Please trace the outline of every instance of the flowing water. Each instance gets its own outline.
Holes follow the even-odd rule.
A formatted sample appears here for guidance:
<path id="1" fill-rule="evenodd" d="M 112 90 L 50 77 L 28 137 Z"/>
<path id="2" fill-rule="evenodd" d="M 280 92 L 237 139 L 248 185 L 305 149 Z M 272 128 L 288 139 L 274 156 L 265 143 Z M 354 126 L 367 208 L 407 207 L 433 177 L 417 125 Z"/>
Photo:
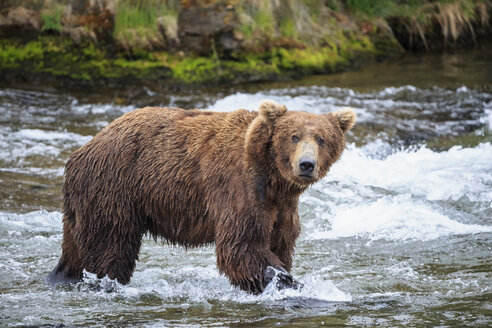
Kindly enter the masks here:
<path id="1" fill-rule="evenodd" d="M 379 64 L 358 72 L 313 77 L 291 83 L 272 83 L 238 88 L 171 91 L 157 87 L 63 90 L 48 86 L 3 85 L 0 89 L 0 326 L 84 326 L 89 327 L 316 326 L 492 326 L 492 48 L 488 48 L 459 54 L 411 56 L 394 62 Z M 45 278 L 60 257 L 62 236 L 61 209 L 63 166 L 70 153 L 88 141 L 102 128 L 120 115 L 144 105 L 195 107 L 225 111 L 240 108 L 255 109 L 264 97 L 286 104 L 288 108 L 324 113 L 350 105 L 358 113 L 358 123 L 348 135 L 346 152 L 324 179 L 310 188 L 301 198 L 299 210 L 303 231 L 297 243 L 293 274 L 306 285 L 301 292 L 267 290 L 257 297 L 233 288 L 216 269 L 213 247 L 185 250 L 146 237 L 132 281 L 126 287 L 108 279 L 98 280 L 88 272 L 83 282 L 72 286 L 50 287 L 45 284 Z"/>

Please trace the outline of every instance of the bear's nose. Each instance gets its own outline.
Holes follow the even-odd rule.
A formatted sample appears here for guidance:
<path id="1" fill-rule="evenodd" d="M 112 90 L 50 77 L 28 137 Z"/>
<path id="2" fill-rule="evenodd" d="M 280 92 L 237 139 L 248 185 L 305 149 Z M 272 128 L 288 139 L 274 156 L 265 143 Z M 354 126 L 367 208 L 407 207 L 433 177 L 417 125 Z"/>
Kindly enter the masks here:
<path id="1" fill-rule="evenodd" d="M 302 157 L 299 162 L 300 169 L 302 173 L 309 174 L 313 172 L 315 165 L 315 163 L 313 159 Z"/>

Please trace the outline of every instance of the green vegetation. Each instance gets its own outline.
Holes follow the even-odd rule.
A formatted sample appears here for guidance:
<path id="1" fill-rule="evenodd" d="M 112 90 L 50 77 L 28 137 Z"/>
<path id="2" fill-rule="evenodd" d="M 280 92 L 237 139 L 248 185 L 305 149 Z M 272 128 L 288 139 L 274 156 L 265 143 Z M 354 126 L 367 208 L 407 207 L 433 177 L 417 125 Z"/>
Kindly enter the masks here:
<path id="1" fill-rule="evenodd" d="M 43 48 L 40 42 L 38 41 L 29 42 L 28 44 L 23 47 L 20 47 L 15 43 L 6 42 L 4 39 L 0 45 L 0 65 L 3 67 L 10 68 L 19 67 L 23 61 L 37 61 L 42 59 L 43 55 Z"/>
<path id="2" fill-rule="evenodd" d="M 235 60 L 221 60 L 217 57 L 181 57 L 164 52 L 142 52 L 139 59 L 128 59 L 123 53 L 113 58 L 104 50 L 91 43 L 76 45 L 69 38 L 58 36 L 44 36 L 24 44 L 20 40 L 4 39 L 0 41 L 0 68 L 4 70 L 21 68 L 27 72 L 69 77 L 76 80 L 87 81 L 104 79 L 111 80 L 164 79 L 181 83 L 211 83 L 257 81 L 274 79 L 283 76 L 331 72 L 347 67 L 358 51 L 364 51 L 366 55 L 374 53 L 366 39 L 356 40 L 345 39 L 345 43 L 316 49 L 296 49 L 272 48 L 269 52 L 261 54 L 246 54 Z"/>
<path id="3" fill-rule="evenodd" d="M 344 8 L 354 15 L 357 21 L 364 26 L 365 32 L 375 35 L 382 29 L 388 28 L 386 24 L 390 20 L 392 29 L 408 48 L 413 48 L 419 43 L 429 50 L 429 42 L 447 45 L 454 43 L 462 36 L 470 36 L 470 40 L 475 40 L 475 26 L 487 26 L 490 21 L 490 12 L 492 8 L 490 1 L 482 0 L 334 0 L 327 1 L 317 0 L 293 0 L 289 2 L 289 6 L 275 6 L 273 1 L 263 0 L 258 0 L 250 2 L 241 2 L 239 5 L 241 16 L 240 24 L 238 28 L 247 38 L 246 46 L 261 52 L 270 49 L 271 44 L 289 47 L 303 48 L 302 46 L 318 48 L 327 42 L 337 42 L 339 31 L 347 29 L 343 16 Z M 436 22 L 441 28 L 436 30 Z"/>
<path id="4" fill-rule="evenodd" d="M 489 24 L 492 4 L 483 0 L 291 0 L 288 7 L 273 0 L 232 1 L 228 10 L 235 10 L 234 15 L 227 16 L 239 46 L 225 51 L 219 35 L 202 39 L 208 42 L 208 55 L 186 54 L 186 44 L 180 44 L 177 31 L 177 18 L 181 6 L 199 6 L 188 1 L 168 0 L 115 0 L 114 17 L 114 29 L 96 42 L 97 22 L 97 16 L 84 16 L 85 26 L 63 26 L 68 21 L 65 0 L 54 0 L 40 9 L 41 31 L 38 36 L 22 39 L 17 34 L 0 40 L 0 73 L 15 70 L 31 73 L 48 74 L 86 81 L 105 80 L 165 79 L 170 83 L 234 83 L 276 79 L 309 74 L 339 71 L 363 60 L 390 56 L 402 52 L 401 43 L 409 39 L 409 49 L 415 43 L 428 48 L 438 37 L 445 44 L 454 42 L 464 35 L 475 37 L 474 26 Z M 202 6 L 215 5 L 213 0 L 206 0 Z M 86 38 L 80 38 L 80 30 L 84 31 Z M 69 33 L 79 33 L 78 39 Z M 393 37 L 394 32 L 399 38 L 399 42 Z M 442 30 L 435 29 L 437 23 Z"/>
<path id="5" fill-rule="evenodd" d="M 403 1 L 385 0 L 347 0 L 346 3 L 348 10 L 356 11 L 370 16 L 377 16 L 384 17 L 393 11 L 397 4 Z M 412 2 L 412 0 L 409 1 Z"/>
<path id="6" fill-rule="evenodd" d="M 106 52 L 90 42 L 82 46 L 76 45 L 70 38 L 58 36 L 43 36 L 24 44 L 18 39 L 0 39 L 0 70 L 7 72 L 11 69 L 22 68 L 24 72 L 70 77 L 77 80 L 120 79 L 138 79 L 143 78 L 154 79 L 170 77 L 169 69 L 160 61 L 152 57 L 145 60 L 130 60 L 120 56 L 116 58 L 110 58 Z"/>
<path id="7" fill-rule="evenodd" d="M 175 58 L 166 60 L 166 65 L 172 70 L 174 79 L 187 83 L 205 83 L 236 82 L 270 80 L 284 76 L 298 76 L 310 74 L 336 72 L 348 67 L 357 56 L 362 56 L 369 59 L 375 58 L 377 52 L 367 37 L 359 40 L 343 38 L 343 42 L 338 45 L 327 46 L 315 49 L 310 48 L 304 49 L 297 49 L 273 48 L 269 51 L 261 54 L 244 54 L 237 60 L 219 60 L 207 57 L 192 57 L 179 60 Z"/>
<path id="8" fill-rule="evenodd" d="M 368 22 L 368 25 L 373 25 L 372 30 L 363 32 L 349 23 L 351 18 L 345 11 L 334 12 L 344 8 L 342 1 L 334 0 L 329 1 L 323 0 L 295 0 L 289 1 L 289 6 L 280 6 L 269 0 L 257 0 L 249 2 L 240 2 L 238 6 L 239 20 L 237 30 L 244 35 L 244 45 L 246 49 L 257 53 L 268 52 L 274 47 L 290 49 L 294 48 L 303 49 L 309 48 L 318 54 L 320 48 L 331 46 L 330 43 L 346 43 L 347 39 L 359 39 L 371 34 L 377 34 L 378 30 L 374 23 Z M 373 13 L 380 13 L 379 7 L 383 8 L 385 3 L 395 1 L 391 0 L 376 1 L 372 0 L 365 0 L 364 4 L 353 0 L 352 11 L 359 11 L 357 5 L 363 9 L 367 7 L 375 8 Z M 368 19 L 364 18 L 360 21 L 366 23 Z M 353 34 L 349 36 L 344 34 Z"/>
<path id="9" fill-rule="evenodd" d="M 284 19 L 286 20 L 282 20 L 280 24 L 280 34 L 288 38 L 294 38 L 294 39 L 298 37 L 298 32 L 295 26 L 295 24 L 293 20 L 292 20 Z"/>
<path id="10" fill-rule="evenodd" d="M 177 79 L 187 83 L 206 82 L 217 78 L 220 74 L 220 70 L 218 62 L 212 58 L 206 57 L 199 57 L 195 58 L 186 58 L 180 61 L 172 67 L 173 77 Z"/>
<path id="11" fill-rule="evenodd" d="M 115 21 L 115 35 L 123 33 L 128 29 L 137 29 L 140 31 L 144 31 L 147 29 L 154 31 L 157 29 L 156 20 L 160 6 L 160 2 L 151 0 L 141 0 L 136 2 L 126 1 L 119 2 L 116 10 Z"/>
<path id="12" fill-rule="evenodd" d="M 45 11 L 41 16 L 41 21 L 42 19 L 43 24 L 41 28 L 42 31 L 53 31 L 60 32 L 64 29 L 61 23 L 62 6 L 58 6 L 56 7 L 50 8 Z"/>
<path id="13" fill-rule="evenodd" d="M 486 6 L 488 1 L 482 0 L 346 0 L 346 5 L 349 10 L 371 16 L 377 16 L 385 18 L 390 16 L 409 15 L 418 12 L 423 15 L 433 13 L 437 13 L 436 9 L 441 9 L 448 10 L 453 7 L 462 11 L 462 15 L 469 17 L 475 16 L 477 8 L 482 11 L 479 7 Z"/>
<path id="14" fill-rule="evenodd" d="M 113 35 L 116 41 L 120 43 L 127 51 L 133 48 L 152 48 L 152 45 L 159 47 L 159 43 L 162 43 L 162 38 L 159 34 L 158 21 L 160 17 L 172 18 L 177 19 L 179 1 L 149 0 L 120 0 L 117 4 L 115 11 L 115 22 Z"/>
<path id="15" fill-rule="evenodd" d="M 260 0 L 253 3 L 245 2 L 239 5 L 237 9 L 239 14 L 240 24 L 237 28 L 240 32 L 242 32 L 251 46 L 255 43 L 260 43 L 269 40 L 274 36 L 276 27 L 271 4 L 269 0 Z M 262 38 L 262 41 L 257 39 Z"/>
<path id="16" fill-rule="evenodd" d="M 427 50 L 429 48 L 428 39 L 434 39 L 442 37 L 444 46 L 457 41 L 459 37 L 468 33 L 474 41 L 475 39 L 475 33 L 473 24 L 480 26 L 487 26 L 489 22 L 490 1 L 482 0 L 346 0 L 347 8 L 352 11 L 367 17 L 380 17 L 391 20 L 394 22 L 392 27 L 400 37 L 407 36 L 409 40 L 408 47 L 412 48 L 416 42 L 421 42 Z M 440 27 L 440 31 L 435 29 L 436 21 Z"/>

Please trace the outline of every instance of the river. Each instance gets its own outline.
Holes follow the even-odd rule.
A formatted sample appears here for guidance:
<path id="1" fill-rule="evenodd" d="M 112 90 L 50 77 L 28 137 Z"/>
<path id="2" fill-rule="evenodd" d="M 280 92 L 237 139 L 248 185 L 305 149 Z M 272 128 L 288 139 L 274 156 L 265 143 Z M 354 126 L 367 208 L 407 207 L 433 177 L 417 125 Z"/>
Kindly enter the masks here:
<path id="1" fill-rule="evenodd" d="M 353 326 L 441 326 L 492 326 L 492 46 L 459 53 L 411 55 L 394 61 L 377 64 L 359 71 L 305 78 L 299 81 L 218 88 L 196 88 L 172 91 L 155 86 L 88 89 L 84 88 L 62 89 L 51 86 L 1 85 L 0 90 L 0 326 L 162 327 Z M 87 142 L 107 124 L 124 113 L 145 105 L 192 107 L 225 111 L 241 108 L 255 109 L 265 97 L 286 104 L 288 108 L 319 113 L 331 112 L 345 106 L 352 106 L 358 115 L 358 122 L 347 138 L 347 150 L 325 178 L 313 186 L 301 197 L 299 212 L 303 230 L 297 243 L 293 274 L 306 285 L 302 292 L 266 290 L 262 295 L 254 296 L 232 287 L 216 268 L 213 247 L 184 250 L 146 236 L 131 284 L 123 286 L 107 279 L 98 280 L 88 272 L 83 282 L 72 286 L 47 287 L 44 279 L 60 258 L 62 237 L 61 210 L 63 167 L 70 153 Z"/>

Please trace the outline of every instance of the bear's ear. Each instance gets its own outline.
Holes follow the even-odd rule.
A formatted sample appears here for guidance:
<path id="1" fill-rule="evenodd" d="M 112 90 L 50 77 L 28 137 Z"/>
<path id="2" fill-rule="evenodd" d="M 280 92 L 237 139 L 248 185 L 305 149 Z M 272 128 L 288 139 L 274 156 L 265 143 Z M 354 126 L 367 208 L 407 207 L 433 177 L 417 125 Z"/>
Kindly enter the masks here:
<path id="1" fill-rule="evenodd" d="M 287 109 L 285 105 L 282 105 L 275 102 L 271 100 L 265 100 L 260 103 L 259 110 L 260 116 L 262 116 L 269 120 L 274 120 L 279 117 L 283 115 L 287 112 Z"/>
<path id="2" fill-rule="evenodd" d="M 356 115 L 352 108 L 344 108 L 334 113 L 333 113 L 339 123 L 340 126 L 343 132 L 346 132 L 352 128 L 355 123 L 356 119 Z"/>
<path id="3" fill-rule="evenodd" d="M 287 111 L 286 107 L 270 100 L 265 100 L 260 104 L 258 116 L 250 123 L 245 135 L 245 139 L 244 148 L 248 157 L 252 161 L 258 161 L 258 159 L 264 158 L 273 133 L 274 123 L 276 119 L 284 115 Z"/>

